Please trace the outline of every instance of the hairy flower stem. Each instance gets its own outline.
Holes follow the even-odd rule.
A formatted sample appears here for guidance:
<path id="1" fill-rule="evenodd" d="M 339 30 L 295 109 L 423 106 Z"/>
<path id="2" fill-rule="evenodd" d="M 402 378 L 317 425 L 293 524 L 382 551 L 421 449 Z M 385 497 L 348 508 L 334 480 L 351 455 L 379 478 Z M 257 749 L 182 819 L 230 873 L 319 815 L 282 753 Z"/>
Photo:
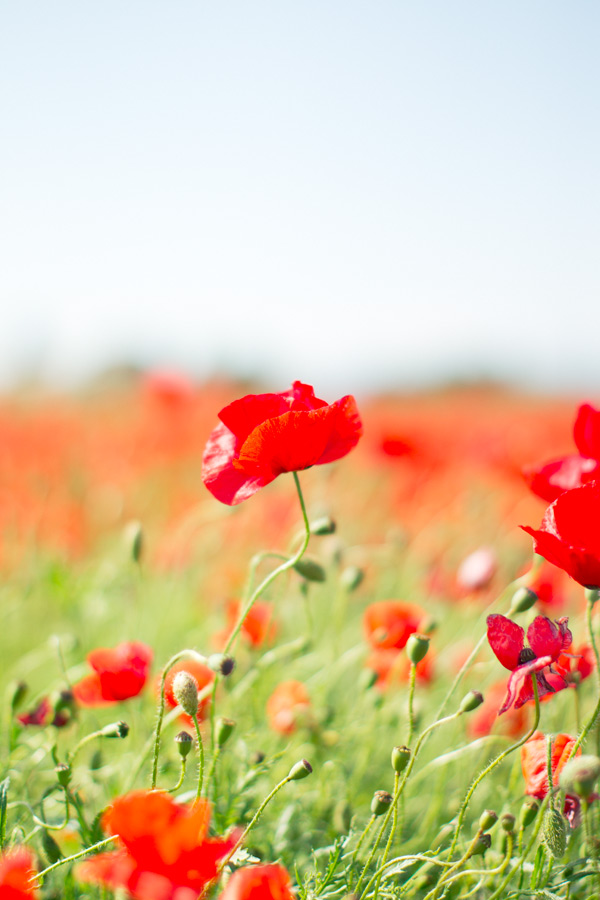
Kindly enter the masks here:
<path id="1" fill-rule="evenodd" d="M 192 649 L 185 649 L 175 654 L 167 663 L 162 672 L 160 684 L 159 702 L 158 706 L 156 726 L 153 741 L 153 760 L 151 782 L 151 788 L 155 790 L 157 779 L 159 753 L 160 747 L 160 740 L 165 708 L 165 685 L 167 676 L 172 667 L 181 659 L 187 656 L 190 656 L 205 664 L 207 658 Z"/>
<path id="2" fill-rule="evenodd" d="M 186 769 L 186 765 L 187 761 L 186 758 L 182 758 L 181 761 L 180 776 L 178 782 L 173 787 L 168 790 L 169 793 L 173 793 L 180 789 L 183 783 L 185 777 Z"/>
<path id="3" fill-rule="evenodd" d="M 373 813 L 368 821 L 359 838 L 356 846 L 353 852 L 352 857 L 352 863 L 354 864 L 357 858 L 358 853 L 374 822 L 375 822 L 376 817 Z"/>
<path id="4" fill-rule="evenodd" d="M 407 706 L 408 730 L 406 746 L 410 748 L 412 742 L 415 722 L 414 719 L 414 698 L 416 678 L 416 663 L 411 662 L 409 681 L 408 701 Z"/>
<path id="5" fill-rule="evenodd" d="M 534 673 L 532 680 L 535 703 L 535 711 L 534 722 L 531 728 L 523 737 L 500 754 L 487 766 L 473 782 L 466 795 L 461 806 L 458 816 L 455 833 L 449 852 L 449 856 L 453 854 L 456 848 L 468 806 L 471 799 L 476 789 L 483 779 L 501 762 L 509 755 L 529 740 L 537 729 L 540 717 L 540 709 L 539 696 L 536 677 Z"/>
<path id="6" fill-rule="evenodd" d="M 421 861 L 430 863 L 442 867 L 450 868 L 454 864 L 440 860 L 433 856 L 429 856 L 425 854 L 413 854 L 393 858 L 379 867 L 372 876 L 367 884 L 363 893 L 366 896 L 376 880 L 380 880 L 386 870 L 399 863 L 411 861 Z"/>
<path id="7" fill-rule="evenodd" d="M 198 768 L 198 780 L 196 796 L 196 801 L 200 800 L 203 785 L 204 773 L 204 749 L 203 742 L 197 715 L 196 714 L 193 718 L 198 744 L 199 757 Z"/>
<path id="8" fill-rule="evenodd" d="M 459 709 L 457 712 L 436 721 L 423 731 L 418 740 L 404 773 L 403 778 L 393 796 L 392 802 L 383 820 L 382 824 L 366 862 L 356 887 L 353 892 L 356 897 L 362 898 L 366 896 L 366 888 L 360 896 L 358 891 L 366 876 L 368 870 L 371 864 L 387 828 L 396 806 L 414 766 L 416 760 L 425 740 L 432 731 L 440 726 L 449 722 L 460 716 L 462 713 Z"/>
<path id="9" fill-rule="evenodd" d="M 425 896 L 424 900 L 435 900 L 439 895 L 440 889 L 450 880 L 451 876 L 459 872 L 464 864 L 473 854 L 473 852 L 483 833 L 480 827 L 462 857 L 449 868 L 442 876 L 432 891 Z M 461 877 L 466 874 L 463 872 L 456 877 Z"/>
<path id="10" fill-rule="evenodd" d="M 598 591 L 587 592 L 587 600 L 586 619 L 588 634 L 596 662 L 596 677 L 600 685 L 600 656 L 594 632 L 592 618 L 592 613 L 593 607 L 597 599 Z M 600 717 L 600 692 L 599 694 L 598 701 L 590 717 L 584 726 L 572 748 L 568 758 L 573 758 Z"/>
<path id="11" fill-rule="evenodd" d="M 240 632 L 245 619 L 255 602 L 260 596 L 280 574 L 292 568 L 303 556 L 307 548 L 310 537 L 310 525 L 297 471 L 293 471 L 293 476 L 301 508 L 304 525 L 304 538 L 297 552 L 292 556 L 286 559 L 276 568 L 269 573 L 251 593 L 239 616 L 235 626 L 228 639 L 223 651 L 226 656 L 231 649 Z M 218 675 L 214 678 L 211 705 L 211 753 L 214 754 L 215 748 L 215 698 L 218 680 Z"/>
<path id="12" fill-rule="evenodd" d="M 118 839 L 118 835 L 113 835 L 105 839 L 70 856 L 62 858 L 33 876 L 29 881 L 40 881 L 40 884 L 43 883 L 43 878 L 51 871 L 61 866 L 81 858 L 88 854 L 101 849 Z"/>
<path id="13" fill-rule="evenodd" d="M 457 864 L 443 875 L 438 885 L 443 881 L 445 887 L 457 880 L 464 877 L 472 877 L 481 876 L 484 881 L 488 876 L 501 875 L 504 873 L 511 861 L 514 837 L 511 832 L 507 836 L 507 849 L 503 860 L 496 868 L 490 869 L 468 869 L 461 872 L 452 872 Z M 431 895 L 427 895 L 425 899 L 426 900 Z"/>
<path id="14" fill-rule="evenodd" d="M 549 795 L 547 795 L 541 805 L 537 815 L 537 820 L 529 841 L 524 851 L 519 852 L 518 859 L 512 867 L 509 872 L 493 894 L 487 900 L 502 900 L 505 895 L 505 888 L 515 874 L 521 867 L 531 850 L 537 840 L 538 835 L 543 823 L 545 807 L 549 801 Z M 522 830 L 521 828 L 520 841 L 522 844 Z"/>

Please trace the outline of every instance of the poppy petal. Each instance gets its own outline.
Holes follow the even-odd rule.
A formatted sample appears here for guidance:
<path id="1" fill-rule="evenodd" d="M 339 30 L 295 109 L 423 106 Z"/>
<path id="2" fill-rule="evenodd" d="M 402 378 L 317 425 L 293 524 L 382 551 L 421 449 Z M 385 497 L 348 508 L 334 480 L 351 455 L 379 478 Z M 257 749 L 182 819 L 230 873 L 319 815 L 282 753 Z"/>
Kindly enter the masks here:
<path id="1" fill-rule="evenodd" d="M 574 427 L 574 437 L 575 443 L 580 453 L 584 456 L 600 460 L 600 411 L 596 410 L 589 404 L 584 404 L 579 407 Z"/>
<path id="2" fill-rule="evenodd" d="M 529 662 L 517 667 L 510 675 L 507 685 L 507 693 L 498 714 L 501 715 L 514 704 L 517 709 L 531 698 L 521 693 L 521 689 L 527 679 L 533 674 L 540 671 L 546 666 L 550 665 L 552 661 L 550 657 L 546 656 Z M 518 704 L 515 702 L 518 698 Z"/>
<path id="3" fill-rule="evenodd" d="M 506 669 L 515 670 L 519 664 L 519 655 L 524 646 L 524 630 L 511 620 L 502 615 L 492 614 L 487 617 L 487 635 L 490 646 L 499 661 Z"/>
<path id="4" fill-rule="evenodd" d="M 277 475 L 272 473 L 248 474 L 234 467 L 233 463 L 238 447 L 238 442 L 234 434 L 224 424 L 220 424 L 212 431 L 205 448 L 202 461 L 202 476 L 204 483 L 209 490 L 219 501 L 228 505 L 236 505 L 249 498 L 261 488 L 270 483 Z"/>
<path id="5" fill-rule="evenodd" d="M 530 625 L 527 631 L 527 640 L 536 657 L 548 655 L 554 660 L 558 659 L 559 655 L 572 643 L 572 633 L 566 628 L 566 620 L 561 620 L 564 624 L 560 627 L 545 616 L 537 616 Z"/>

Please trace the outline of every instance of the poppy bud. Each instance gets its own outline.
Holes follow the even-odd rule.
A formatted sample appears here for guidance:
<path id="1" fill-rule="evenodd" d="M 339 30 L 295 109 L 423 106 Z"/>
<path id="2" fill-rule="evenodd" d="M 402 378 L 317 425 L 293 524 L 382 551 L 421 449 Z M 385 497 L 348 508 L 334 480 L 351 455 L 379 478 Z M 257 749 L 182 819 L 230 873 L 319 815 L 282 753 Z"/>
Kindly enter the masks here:
<path id="1" fill-rule="evenodd" d="M 139 563 L 142 557 L 144 544 L 144 535 L 140 521 L 131 521 L 126 526 L 123 533 L 126 546 L 134 562 Z"/>
<path id="2" fill-rule="evenodd" d="M 172 687 L 173 694 L 178 704 L 188 716 L 195 717 L 198 711 L 198 682 L 189 672 L 182 670 L 175 675 L 173 680 Z"/>
<path id="3" fill-rule="evenodd" d="M 411 753 L 410 749 L 405 746 L 395 746 L 392 751 L 391 758 L 392 766 L 395 772 L 399 774 L 405 769 L 409 761 Z"/>
<path id="4" fill-rule="evenodd" d="M 600 758 L 593 755 L 584 755 L 572 759 L 565 765 L 559 776 L 560 787 L 568 793 L 573 794 L 588 800 L 593 792 L 594 786 L 600 775 Z"/>
<path id="5" fill-rule="evenodd" d="M 482 694 L 477 691 L 469 691 L 463 698 L 458 709 L 462 713 L 471 712 L 477 708 L 482 704 L 484 699 Z"/>
<path id="6" fill-rule="evenodd" d="M 63 788 L 67 788 L 70 782 L 71 778 L 71 769 L 69 765 L 62 763 L 55 767 L 55 772 L 59 783 Z"/>
<path id="7" fill-rule="evenodd" d="M 357 589 L 364 579 L 364 572 L 356 566 L 347 566 L 342 572 L 340 576 L 340 582 L 343 588 L 349 593 Z"/>
<path id="8" fill-rule="evenodd" d="M 559 859 L 563 856 L 566 850 L 566 822 L 559 810 L 550 806 L 546 811 L 544 818 L 543 829 L 543 835 L 544 841 L 548 849 L 554 858 Z"/>
<path id="9" fill-rule="evenodd" d="M 515 823 L 515 816 L 509 813 L 504 813 L 500 819 L 500 825 L 503 831 L 507 833 L 510 833 L 514 831 Z"/>
<path id="10" fill-rule="evenodd" d="M 208 667 L 214 671 L 226 677 L 231 674 L 235 667 L 235 661 L 233 658 L 222 653 L 216 653 L 208 656 L 207 663 Z"/>
<path id="11" fill-rule="evenodd" d="M 481 815 L 479 821 L 479 830 L 483 832 L 489 830 L 497 821 L 498 817 L 496 812 L 492 810 L 486 809 Z"/>
<path id="12" fill-rule="evenodd" d="M 381 790 L 375 792 L 372 799 L 370 808 L 373 815 L 376 816 L 380 816 L 388 810 L 393 800 L 392 795 L 386 791 Z"/>
<path id="13" fill-rule="evenodd" d="M 491 844 L 491 835 L 488 833 L 481 833 L 478 837 L 469 855 L 471 856 L 482 855 L 490 848 Z"/>
<path id="14" fill-rule="evenodd" d="M 299 573 L 305 580 L 312 582 L 324 582 L 326 579 L 326 573 L 324 568 L 316 560 L 304 557 L 297 561 L 294 566 L 295 571 Z"/>
<path id="15" fill-rule="evenodd" d="M 288 780 L 300 780 L 306 777 L 312 773 L 313 769 L 310 763 L 306 759 L 302 759 L 293 765 L 288 774 Z"/>
<path id="16" fill-rule="evenodd" d="M 524 802 L 520 812 L 520 822 L 524 829 L 525 828 L 532 824 L 539 810 L 539 803 L 533 797 L 529 797 Z"/>
<path id="17" fill-rule="evenodd" d="M 319 536 L 335 534 L 336 528 L 336 523 L 330 516 L 324 516 L 317 519 L 312 523 L 310 525 L 310 530 L 311 534 Z"/>
<path id="18" fill-rule="evenodd" d="M 174 739 L 175 740 L 178 752 L 182 759 L 185 759 L 191 750 L 193 740 L 191 735 L 183 729 L 182 731 L 177 734 Z"/>
<path id="19" fill-rule="evenodd" d="M 104 737 L 111 738 L 126 738 L 129 732 L 129 725 L 121 720 L 117 722 L 111 723 L 105 726 L 101 729 L 101 733 Z"/>
<path id="20" fill-rule="evenodd" d="M 538 596 L 534 591 L 527 587 L 521 587 L 513 594 L 509 615 L 527 611 L 538 601 Z"/>
<path id="21" fill-rule="evenodd" d="M 216 721 L 216 728 L 215 732 L 217 745 L 221 747 L 226 743 L 234 729 L 236 724 L 236 722 L 230 718 L 218 717 Z"/>
<path id="22" fill-rule="evenodd" d="M 12 684 L 12 694 L 10 702 L 11 709 L 14 713 L 21 705 L 28 691 L 28 686 L 24 681 L 20 681 Z"/>
<path id="23" fill-rule="evenodd" d="M 426 635 L 414 633 L 409 636 L 406 646 L 406 650 L 410 661 L 415 665 L 419 663 L 427 654 L 429 647 L 430 638 Z"/>

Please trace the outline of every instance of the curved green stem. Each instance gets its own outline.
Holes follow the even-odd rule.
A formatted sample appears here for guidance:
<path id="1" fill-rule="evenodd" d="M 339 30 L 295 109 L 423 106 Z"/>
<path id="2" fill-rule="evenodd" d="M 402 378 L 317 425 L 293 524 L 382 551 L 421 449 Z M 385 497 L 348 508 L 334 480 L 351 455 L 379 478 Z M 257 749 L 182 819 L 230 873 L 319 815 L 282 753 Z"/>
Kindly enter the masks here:
<path id="1" fill-rule="evenodd" d="M 180 776 L 176 785 L 168 790 L 169 793 L 173 793 L 180 789 L 183 783 L 185 777 L 186 769 L 186 764 L 187 760 L 184 756 L 181 760 Z"/>
<path id="2" fill-rule="evenodd" d="M 70 856 L 61 859 L 44 869 L 40 872 L 31 877 L 30 881 L 43 881 L 44 876 L 55 869 L 60 867 L 66 864 L 81 858 L 94 851 L 101 849 L 116 840 L 118 840 L 118 835 L 113 835 L 105 839 Z"/>
<path id="3" fill-rule="evenodd" d="M 194 715 L 193 718 L 198 744 L 199 757 L 198 770 L 198 780 L 196 796 L 196 801 L 198 801 L 201 795 L 203 785 L 204 771 L 204 747 L 197 715 Z"/>

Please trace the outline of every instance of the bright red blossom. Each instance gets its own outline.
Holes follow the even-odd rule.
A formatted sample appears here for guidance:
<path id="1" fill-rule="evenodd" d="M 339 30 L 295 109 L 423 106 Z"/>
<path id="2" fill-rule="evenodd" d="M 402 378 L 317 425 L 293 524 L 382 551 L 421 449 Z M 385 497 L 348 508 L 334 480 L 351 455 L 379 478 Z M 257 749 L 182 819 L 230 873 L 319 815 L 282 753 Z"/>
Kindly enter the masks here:
<path id="1" fill-rule="evenodd" d="M 35 884 L 31 879 L 36 875 L 32 854 L 24 846 L 6 851 L 0 855 L 0 900 L 34 900 L 38 895 Z"/>
<path id="2" fill-rule="evenodd" d="M 567 683 L 559 673 L 553 672 L 554 677 L 552 686 L 547 680 L 543 670 L 552 666 L 572 643 L 572 635 L 567 626 L 568 617 L 561 618 L 555 623 L 543 616 L 536 617 L 527 630 L 528 648 L 524 643 L 525 633 L 523 629 L 505 616 L 494 614 L 487 617 L 487 634 L 489 643 L 494 653 L 503 666 L 512 672 L 507 685 L 507 693 L 498 714 L 503 713 L 513 705 L 518 709 L 525 703 L 532 699 L 534 695 L 531 676 L 535 674 L 540 698 L 566 687 Z"/>
<path id="3" fill-rule="evenodd" d="M 534 550 L 549 562 L 564 570 L 576 581 L 585 587 L 595 588 L 600 586 L 600 530 L 597 525 L 600 520 L 600 482 L 592 482 L 576 489 L 567 491 L 551 504 L 546 511 L 539 530 L 520 526 L 534 538 Z"/>
<path id="4" fill-rule="evenodd" d="M 206 486 L 217 499 L 228 505 L 235 505 L 247 499 L 282 473 L 302 470 L 315 465 L 332 462 L 346 455 L 357 443 L 362 433 L 362 426 L 354 398 L 348 395 L 331 404 L 317 398 L 312 387 L 296 380 L 289 391 L 245 396 L 222 409 L 219 414 L 221 422 L 211 433 L 204 452 L 202 477 Z"/>
<path id="5" fill-rule="evenodd" d="M 229 880 L 219 900 L 295 900 L 290 888 L 290 877 L 284 866 L 274 864 L 252 866 L 236 870 Z"/>
<path id="6" fill-rule="evenodd" d="M 542 800 L 548 792 L 547 738 L 542 732 L 535 732 L 531 738 L 521 747 L 521 760 L 522 770 L 525 781 L 525 793 Z M 552 739 L 551 760 L 551 766 L 554 786 L 557 786 L 560 773 L 570 757 L 576 739 L 570 735 L 562 733 L 557 735 Z M 581 749 L 578 749 L 576 756 L 581 754 Z"/>
<path id="7" fill-rule="evenodd" d="M 153 655 L 152 650 L 146 644 L 139 642 L 124 642 L 111 649 L 107 648 L 99 648 L 88 654 L 87 660 L 94 672 L 73 686 L 73 693 L 77 702 L 85 707 L 108 705 L 123 701 L 139 694 L 145 685 Z"/>
<path id="8" fill-rule="evenodd" d="M 79 878 L 83 881 L 103 884 L 113 889 L 120 887 L 125 888 L 135 900 L 194 900 L 217 875 L 220 861 L 234 848 L 238 835 L 234 834 L 224 838 L 208 838 L 210 805 L 204 798 L 190 805 L 179 805 L 167 793 L 139 790 L 116 799 L 103 816 L 102 825 L 106 833 L 119 835 L 122 850 L 98 855 L 79 865 L 77 872 Z"/>
<path id="9" fill-rule="evenodd" d="M 409 637 L 420 629 L 426 617 L 425 611 L 416 605 L 397 600 L 385 600 L 371 603 L 365 610 L 363 621 L 366 639 L 374 650 L 393 649 L 401 649 L 405 647 Z"/>

